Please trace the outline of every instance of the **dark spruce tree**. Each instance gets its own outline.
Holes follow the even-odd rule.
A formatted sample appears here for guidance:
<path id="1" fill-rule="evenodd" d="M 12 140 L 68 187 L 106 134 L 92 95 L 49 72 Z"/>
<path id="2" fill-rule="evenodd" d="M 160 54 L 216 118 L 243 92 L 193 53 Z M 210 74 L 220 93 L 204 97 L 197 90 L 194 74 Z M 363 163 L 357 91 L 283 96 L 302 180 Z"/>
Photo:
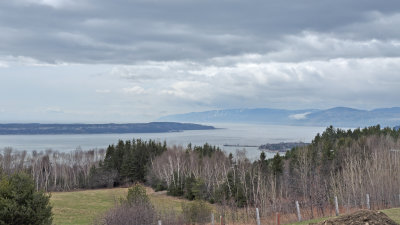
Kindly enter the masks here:
<path id="1" fill-rule="evenodd" d="M 16 173 L 10 176 L 2 175 L 0 183 L 0 224 L 9 225 L 43 225 L 52 224 L 52 214 L 51 210 L 52 208 L 49 202 L 50 196 L 40 191 L 35 191 L 34 183 L 33 179 L 26 174 L 22 173 Z"/>
<path id="2" fill-rule="evenodd" d="M 108 186 L 112 183 L 112 186 L 117 186 L 128 183 L 141 182 L 146 182 L 147 175 L 147 171 L 150 161 L 167 150 L 166 143 L 157 142 L 152 140 L 147 141 L 143 141 L 140 139 L 134 139 L 131 141 L 125 141 L 120 140 L 117 145 L 110 145 L 107 149 L 105 158 L 103 163 L 99 164 L 99 166 L 91 169 L 90 171 L 91 183 L 93 188 Z M 95 185 L 99 183 L 99 186 Z M 112 179 L 112 182 L 109 180 Z"/>

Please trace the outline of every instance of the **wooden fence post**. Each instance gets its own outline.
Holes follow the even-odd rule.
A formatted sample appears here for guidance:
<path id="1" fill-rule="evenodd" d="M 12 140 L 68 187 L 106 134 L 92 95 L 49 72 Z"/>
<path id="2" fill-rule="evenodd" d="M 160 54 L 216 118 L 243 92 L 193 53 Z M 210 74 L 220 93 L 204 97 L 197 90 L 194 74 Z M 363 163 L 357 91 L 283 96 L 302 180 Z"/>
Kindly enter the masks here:
<path id="1" fill-rule="evenodd" d="M 280 225 L 280 214 L 278 211 L 276 214 L 276 225 Z"/>
<path id="2" fill-rule="evenodd" d="M 366 194 L 366 201 L 367 209 L 371 210 L 369 209 L 371 209 L 370 204 L 370 198 L 369 194 Z"/>
<path id="3" fill-rule="evenodd" d="M 296 201 L 296 207 L 297 213 L 298 221 L 302 221 L 302 217 L 301 216 L 299 203 L 300 202 Z"/>
<path id="4" fill-rule="evenodd" d="M 337 196 L 334 197 L 335 203 L 335 208 L 336 216 L 339 216 L 339 209 L 338 204 L 338 200 Z"/>
<path id="5" fill-rule="evenodd" d="M 162 221 L 160 220 L 158 220 L 158 225 L 162 225 Z"/>
<path id="6" fill-rule="evenodd" d="M 260 209 L 256 208 L 256 213 L 257 225 L 260 225 L 260 221 L 259 210 Z"/>
<path id="7" fill-rule="evenodd" d="M 212 213 L 211 216 L 211 224 L 214 225 L 214 213 Z"/>
<path id="8" fill-rule="evenodd" d="M 224 225 L 223 220 L 223 216 L 221 214 L 220 219 L 220 225 Z"/>

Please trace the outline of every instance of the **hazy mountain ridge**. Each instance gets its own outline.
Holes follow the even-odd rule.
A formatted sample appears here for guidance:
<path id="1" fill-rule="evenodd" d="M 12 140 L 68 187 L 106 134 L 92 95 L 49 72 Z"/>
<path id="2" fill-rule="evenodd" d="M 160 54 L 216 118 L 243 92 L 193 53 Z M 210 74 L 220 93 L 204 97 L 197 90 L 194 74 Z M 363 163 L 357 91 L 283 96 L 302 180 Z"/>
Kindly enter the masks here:
<path id="1" fill-rule="evenodd" d="M 277 109 L 263 108 L 257 108 L 255 109 L 238 109 L 216 110 L 200 112 L 194 112 L 182 114 L 171 115 L 159 118 L 158 121 L 183 121 L 187 122 L 191 121 L 204 122 L 242 122 L 251 123 L 266 122 L 274 124 L 280 124 L 286 121 L 289 116 L 293 115 L 302 114 L 315 111 L 314 109 L 294 110 Z"/>
<path id="2" fill-rule="evenodd" d="M 51 124 L 29 123 L 22 123 L 0 124 L 0 135 L 45 134 L 100 134 L 123 133 L 151 133 L 172 132 L 176 132 L 186 130 L 201 130 L 216 129 L 213 127 L 190 123 L 162 122 L 153 122 L 149 123 L 139 123 L 117 124 L 112 123 L 108 124 Z"/>
<path id="3" fill-rule="evenodd" d="M 370 110 L 366 110 L 344 107 L 337 107 L 323 110 L 317 109 L 311 109 L 291 110 L 267 108 L 243 109 L 236 109 L 216 110 L 200 112 L 194 112 L 182 114 L 169 115 L 158 119 L 158 121 L 191 122 L 203 122 L 252 123 L 258 123 L 284 125 L 296 125 L 319 126 L 328 126 L 330 125 L 346 127 L 361 127 L 379 124 L 383 126 L 395 126 L 400 124 L 400 107 L 386 108 L 381 108 Z"/>

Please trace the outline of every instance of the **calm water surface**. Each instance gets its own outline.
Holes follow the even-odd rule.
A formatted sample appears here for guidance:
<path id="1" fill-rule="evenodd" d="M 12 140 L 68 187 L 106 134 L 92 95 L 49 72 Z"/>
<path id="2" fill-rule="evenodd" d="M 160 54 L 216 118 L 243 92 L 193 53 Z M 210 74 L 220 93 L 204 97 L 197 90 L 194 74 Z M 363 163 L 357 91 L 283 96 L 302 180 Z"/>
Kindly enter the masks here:
<path id="1" fill-rule="evenodd" d="M 176 145 L 187 146 L 190 142 L 193 145 L 202 145 L 207 142 L 207 143 L 218 146 L 228 153 L 234 153 L 238 149 L 245 149 L 249 158 L 254 159 L 258 158 L 260 152 L 257 147 L 222 146 L 225 144 L 234 145 L 245 145 L 258 146 L 262 144 L 296 141 L 310 142 L 316 134 L 324 131 L 325 127 L 288 126 L 272 125 L 236 124 L 208 124 L 222 129 L 211 130 L 191 131 L 164 133 L 144 133 L 122 134 L 101 134 L 67 135 L 0 135 L 0 149 L 7 147 L 11 147 L 16 150 L 39 151 L 50 149 L 61 151 L 72 151 L 78 148 L 85 150 L 105 148 L 109 145 L 115 143 L 120 139 L 125 140 L 136 138 L 140 138 L 145 140 L 152 139 L 159 141 L 166 141 L 169 146 Z M 274 156 L 270 153 L 266 154 L 270 157 Z"/>

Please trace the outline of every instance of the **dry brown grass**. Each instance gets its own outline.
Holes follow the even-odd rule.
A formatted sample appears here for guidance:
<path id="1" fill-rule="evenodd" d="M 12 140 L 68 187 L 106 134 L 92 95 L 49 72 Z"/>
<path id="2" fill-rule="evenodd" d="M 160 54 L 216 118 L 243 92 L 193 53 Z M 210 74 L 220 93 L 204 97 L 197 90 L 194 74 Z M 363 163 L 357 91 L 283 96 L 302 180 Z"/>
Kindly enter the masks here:
<path id="1" fill-rule="evenodd" d="M 52 193 L 51 202 L 53 206 L 54 220 L 54 224 L 92 224 L 93 219 L 114 206 L 119 199 L 126 196 L 128 188 L 114 188 L 110 189 L 87 190 L 68 192 L 58 192 Z M 171 210 L 179 214 L 182 212 L 182 203 L 187 201 L 186 199 L 167 196 L 165 192 L 155 192 L 150 187 L 146 189 L 151 201 L 155 206 L 157 210 L 166 211 Z M 247 214 L 246 209 L 238 209 L 234 214 L 230 213 L 226 213 L 224 220 L 226 224 L 243 225 L 256 225 L 255 210 L 253 207 Z M 316 219 L 305 222 L 296 223 L 298 217 L 294 214 L 281 214 L 281 224 L 307 224 L 310 222 L 317 222 L 323 219 Z M 400 222 L 400 208 L 394 209 L 381 210 L 397 222 Z M 276 220 L 275 214 L 261 217 L 261 224 L 266 225 L 274 225 Z M 215 225 L 219 224 L 220 212 L 222 211 L 219 206 L 210 204 L 215 215 Z M 302 213 L 303 219 L 311 219 L 310 213 L 305 210 Z M 334 211 L 330 208 L 325 210 L 328 217 L 334 215 Z M 348 212 L 346 208 L 340 208 L 341 214 L 355 211 L 356 209 L 350 209 Z M 315 211 L 314 216 L 323 217 Z M 235 215 L 236 221 L 231 219 Z"/>

